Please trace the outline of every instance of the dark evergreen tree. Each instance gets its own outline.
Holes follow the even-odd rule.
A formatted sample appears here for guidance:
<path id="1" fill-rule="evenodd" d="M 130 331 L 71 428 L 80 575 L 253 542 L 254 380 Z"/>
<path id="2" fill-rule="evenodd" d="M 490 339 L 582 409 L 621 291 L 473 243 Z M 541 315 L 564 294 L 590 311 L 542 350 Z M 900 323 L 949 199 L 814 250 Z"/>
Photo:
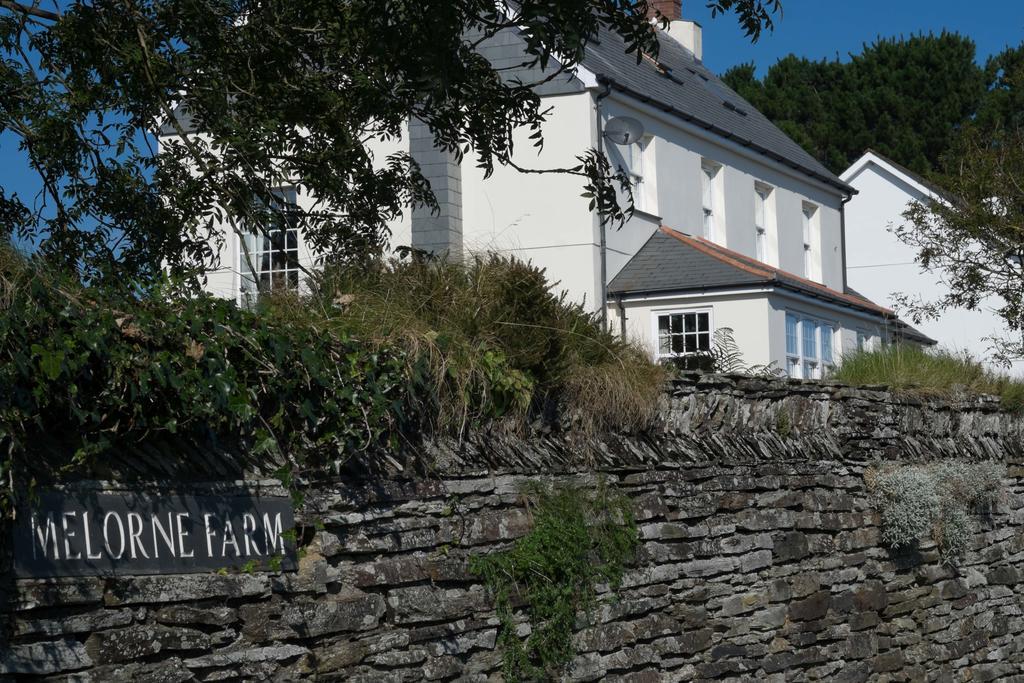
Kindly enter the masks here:
<path id="1" fill-rule="evenodd" d="M 986 93 L 976 119 L 978 125 L 988 130 L 1003 129 L 1012 129 L 1024 127 L 1024 43 L 1015 48 L 1009 48 L 987 60 L 985 69 Z"/>
<path id="2" fill-rule="evenodd" d="M 940 35 L 922 35 L 878 40 L 844 63 L 837 60 L 813 61 L 791 55 L 774 64 L 759 82 L 750 63 L 734 67 L 723 76 L 726 82 L 835 172 L 840 172 L 870 147 L 915 171 L 926 173 L 934 169 L 960 126 L 977 112 L 985 96 L 985 71 L 975 63 L 975 42 L 955 33 L 944 32 Z"/>

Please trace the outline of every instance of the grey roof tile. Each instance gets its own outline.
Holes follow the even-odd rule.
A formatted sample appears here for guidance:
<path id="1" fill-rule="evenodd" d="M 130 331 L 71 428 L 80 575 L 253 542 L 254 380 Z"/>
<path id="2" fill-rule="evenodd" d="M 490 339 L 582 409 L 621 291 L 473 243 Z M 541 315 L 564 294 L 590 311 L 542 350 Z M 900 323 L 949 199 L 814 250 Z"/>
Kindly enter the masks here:
<path id="1" fill-rule="evenodd" d="M 660 50 L 657 62 L 645 56 L 638 64 L 635 53 L 627 55 L 625 42 L 613 30 L 605 29 L 599 35 L 597 40 L 587 46 L 583 65 L 613 87 L 637 99 L 642 100 L 702 127 L 847 192 L 852 189 L 723 82 L 689 51 L 665 32 L 659 32 Z"/>
<path id="2" fill-rule="evenodd" d="M 698 292 L 719 289 L 761 285 L 779 287 L 894 320 L 895 313 L 855 293 L 837 291 L 794 274 L 770 266 L 706 240 L 682 234 L 664 226 L 650 238 L 608 285 L 609 294 L 622 294 L 684 292 Z"/>

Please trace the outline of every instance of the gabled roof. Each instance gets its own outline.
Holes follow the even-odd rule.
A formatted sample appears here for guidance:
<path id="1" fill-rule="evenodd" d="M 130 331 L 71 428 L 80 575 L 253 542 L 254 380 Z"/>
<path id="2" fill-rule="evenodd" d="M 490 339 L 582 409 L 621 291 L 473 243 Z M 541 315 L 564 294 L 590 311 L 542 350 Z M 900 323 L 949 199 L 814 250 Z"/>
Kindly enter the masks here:
<path id="1" fill-rule="evenodd" d="M 764 287 L 781 288 L 855 310 L 877 316 L 890 325 L 895 336 L 928 345 L 937 343 L 899 319 L 892 310 L 876 304 L 853 290 L 840 292 L 808 279 L 768 265 L 702 238 L 688 235 L 662 225 L 649 239 L 610 283 L 608 289 L 610 295 L 626 295 L 685 293 L 712 293 L 717 290 Z"/>
<path id="2" fill-rule="evenodd" d="M 849 183 L 868 166 L 872 164 L 895 176 L 925 197 L 942 198 L 948 198 L 946 191 L 919 174 L 916 173 L 869 147 L 864 154 L 842 173 L 840 177 L 844 182 Z"/>
<path id="3" fill-rule="evenodd" d="M 687 49 L 665 31 L 659 31 L 660 52 L 656 61 L 645 56 L 638 64 L 635 53 L 626 54 L 625 41 L 611 29 L 603 29 L 596 41 L 588 45 L 581 65 L 595 74 L 598 80 L 627 95 L 671 114 L 847 193 L 856 193 L 854 189 L 828 169 L 724 83 Z"/>

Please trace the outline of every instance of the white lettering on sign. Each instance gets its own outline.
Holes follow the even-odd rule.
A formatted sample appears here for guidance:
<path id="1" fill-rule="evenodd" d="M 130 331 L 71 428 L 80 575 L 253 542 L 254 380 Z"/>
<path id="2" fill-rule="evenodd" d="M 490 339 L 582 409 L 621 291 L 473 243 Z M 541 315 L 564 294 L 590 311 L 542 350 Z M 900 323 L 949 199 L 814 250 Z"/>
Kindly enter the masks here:
<path id="1" fill-rule="evenodd" d="M 157 534 L 159 532 L 165 546 L 169 552 L 172 558 L 176 556 L 174 539 L 173 534 L 174 527 L 172 513 L 167 513 L 167 527 L 164 527 L 162 522 L 159 516 L 155 514 L 151 515 L 151 521 L 153 541 L 154 557 L 159 558 L 160 549 Z"/>
<path id="2" fill-rule="evenodd" d="M 94 555 L 92 552 L 91 533 L 91 529 L 88 521 L 89 517 L 89 511 L 84 511 L 82 516 L 86 555 L 86 559 L 91 560 L 102 559 L 102 554 L 98 553 Z"/>
<path id="3" fill-rule="evenodd" d="M 65 559 L 81 559 L 81 552 L 77 551 L 73 554 L 71 550 L 71 540 L 75 537 L 76 533 L 68 524 L 68 519 L 77 517 L 77 512 L 72 511 L 62 513 L 62 529 L 64 536 Z"/>
<path id="4" fill-rule="evenodd" d="M 43 557 L 47 557 L 47 548 L 52 542 L 54 553 L 54 559 L 59 559 L 59 552 L 57 544 L 57 531 L 51 515 L 47 515 L 45 522 L 44 528 L 40 528 L 36 520 L 36 515 L 33 514 L 31 520 L 34 540 L 38 540 L 39 549 L 41 549 Z M 33 541 L 33 556 L 37 557 L 36 553 L 37 547 Z"/>
<path id="5" fill-rule="evenodd" d="M 18 517 L 14 527 L 15 572 L 18 577 L 67 576 L 116 573 L 139 570 L 143 573 L 182 573 L 239 566 L 246 559 L 280 557 L 285 568 L 294 568 L 293 517 L 290 500 L 283 498 L 233 497 L 147 496 L 123 493 L 89 493 L 79 497 L 74 493 L 53 492 L 42 495 Z"/>
<path id="6" fill-rule="evenodd" d="M 103 527 L 104 545 L 107 551 L 108 555 L 114 559 L 120 559 L 124 552 L 125 548 L 124 527 L 119 515 L 115 512 L 109 512 L 104 516 Z M 113 552 L 110 541 L 110 524 L 109 524 L 111 517 L 116 521 L 118 529 L 119 550 L 116 554 Z"/>
<path id="7" fill-rule="evenodd" d="M 264 534 L 268 553 L 273 549 L 281 548 L 279 552 L 284 553 L 284 540 L 282 534 L 282 522 L 280 513 L 276 513 L 273 526 L 270 521 L 270 517 L 268 513 L 264 513 L 263 518 Z"/>
<path id="8" fill-rule="evenodd" d="M 183 558 L 190 558 L 194 557 L 194 551 L 190 550 L 186 553 L 185 548 L 185 540 L 190 534 L 185 530 L 181 520 L 184 518 L 189 518 L 189 513 L 178 513 L 176 517 L 178 532 L 178 546 L 179 548 L 178 557 Z"/>

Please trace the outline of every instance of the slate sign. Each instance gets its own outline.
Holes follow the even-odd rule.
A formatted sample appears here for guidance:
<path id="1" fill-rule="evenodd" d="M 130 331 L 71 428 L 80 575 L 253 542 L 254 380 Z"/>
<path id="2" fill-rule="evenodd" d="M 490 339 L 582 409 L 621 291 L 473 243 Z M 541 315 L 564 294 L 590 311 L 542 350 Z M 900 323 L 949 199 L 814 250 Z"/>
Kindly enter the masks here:
<path id="1" fill-rule="evenodd" d="M 13 528 L 14 574 L 20 577 L 203 573 L 225 568 L 253 567 L 295 569 L 294 522 L 292 506 L 289 498 L 246 495 L 202 496 L 83 492 L 42 492 L 30 506 L 19 511 Z"/>

